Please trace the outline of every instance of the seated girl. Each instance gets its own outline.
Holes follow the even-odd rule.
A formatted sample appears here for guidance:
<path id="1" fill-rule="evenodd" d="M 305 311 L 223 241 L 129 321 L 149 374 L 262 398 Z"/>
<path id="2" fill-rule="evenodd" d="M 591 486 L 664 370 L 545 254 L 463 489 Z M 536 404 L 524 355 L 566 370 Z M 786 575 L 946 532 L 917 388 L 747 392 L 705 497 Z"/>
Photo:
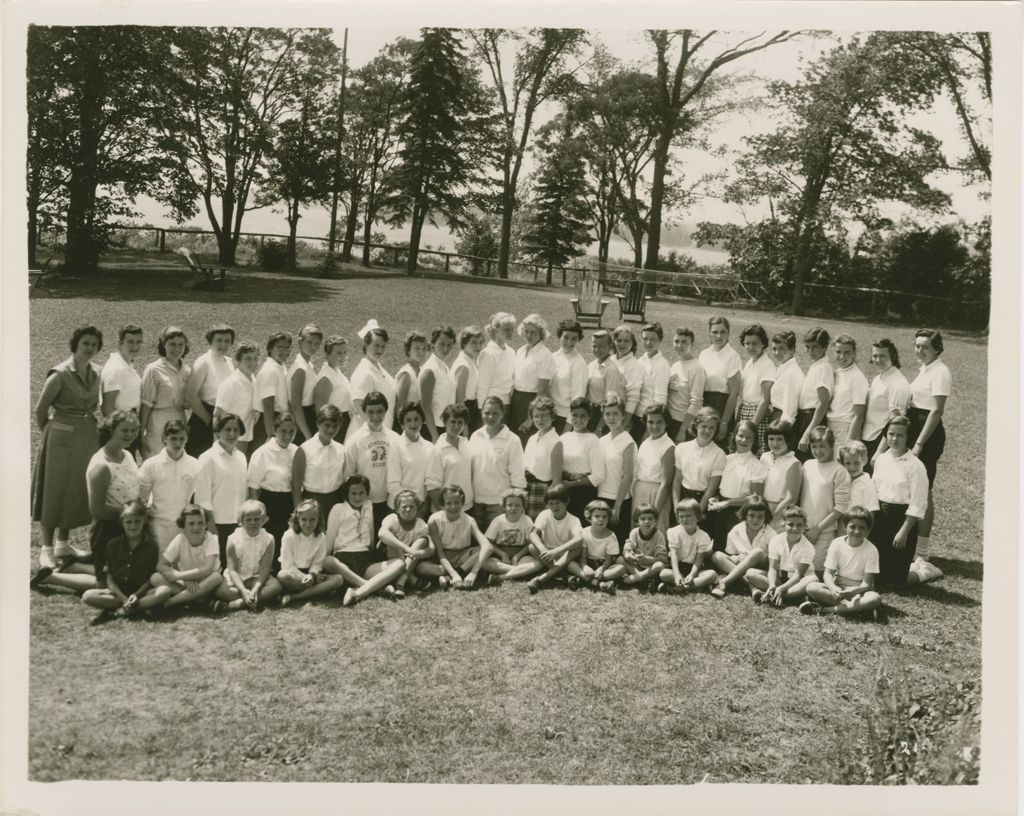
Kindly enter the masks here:
<path id="1" fill-rule="evenodd" d="M 427 523 L 420 517 L 420 502 L 413 490 L 402 490 L 394 498 L 395 512 L 385 518 L 379 532 L 379 540 L 384 547 L 389 561 L 401 560 L 405 569 L 399 576 L 395 585 L 395 597 L 403 597 L 407 586 L 418 587 L 417 572 L 422 562 L 434 555 L 434 548 L 430 541 Z"/>
<path id="2" fill-rule="evenodd" d="M 724 598 L 729 587 L 737 584 L 750 569 L 764 569 L 768 563 L 768 542 L 774 533 L 767 523 L 771 516 L 767 503 L 762 497 L 755 495 L 749 498 L 740 509 L 738 516 L 740 520 L 729 532 L 724 552 L 712 552 L 711 563 L 720 574 L 716 585 L 710 590 L 713 597 Z"/>
<path id="3" fill-rule="evenodd" d="M 323 531 L 319 503 L 314 499 L 304 499 L 297 504 L 289 522 L 289 528 L 282 537 L 281 568 L 277 576 L 283 590 L 280 601 L 282 607 L 294 601 L 302 601 L 337 591 L 345 584 L 341 575 L 328 575 L 323 572 L 323 564 L 327 551 L 327 541 Z"/>
<path id="4" fill-rule="evenodd" d="M 440 588 L 470 589 L 474 584 L 483 565 L 491 556 L 492 546 L 480 531 L 475 520 L 464 512 L 465 494 L 458 485 L 449 485 L 441 489 L 443 509 L 431 515 L 427 525 L 436 553 L 436 563 L 423 563 L 420 572 L 437 577 Z"/>
<path id="5" fill-rule="evenodd" d="M 166 597 L 165 607 L 170 608 L 187 605 L 209 596 L 223 580 L 218 568 L 220 563 L 218 537 L 213 533 L 208 531 L 206 513 L 198 504 L 188 504 L 182 511 L 177 521 L 180 532 L 165 549 L 159 559 L 156 570 L 150 578 L 150 583 Z"/>
<path id="6" fill-rule="evenodd" d="M 623 579 L 624 584 L 630 586 L 642 586 L 646 583 L 649 589 L 655 589 L 660 579 L 660 572 L 669 566 L 669 558 L 665 534 L 659 527 L 660 514 L 652 504 L 644 503 L 638 506 L 634 514 L 634 519 L 637 526 L 633 528 L 623 548 L 623 555 L 618 559 L 618 563 L 624 566 L 627 574 Z"/>
<path id="7" fill-rule="evenodd" d="M 807 515 L 801 507 L 791 506 L 784 513 L 786 532 L 774 535 L 768 543 L 768 566 L 767 575 L 761 569 L 749 569 L 744 577 L 751 590 L 753 601 L 781 607 L 784 603 L 800 602 L 805 596 L 807 587 L 817 580 L 813 565 L 815 556 L 814 547 L 804 535 L 807 528 Z"/>
<path id="8" fill-rule="evenodd" d="M 265 505 L 261 501 L 249 499 L 242 503 L 239 511 L 238 528 L 228 538 L 226 548 L 227 565 L 223 572 L 225 580 L 215 590 L 214 611 L 235 610 L 246 607 L 255 612 L 261 603 L 265 603 L 281 594 L 281 583 L 271 575 L 275 546 L 274 536 L 262 528 L 268 518 Z"/>

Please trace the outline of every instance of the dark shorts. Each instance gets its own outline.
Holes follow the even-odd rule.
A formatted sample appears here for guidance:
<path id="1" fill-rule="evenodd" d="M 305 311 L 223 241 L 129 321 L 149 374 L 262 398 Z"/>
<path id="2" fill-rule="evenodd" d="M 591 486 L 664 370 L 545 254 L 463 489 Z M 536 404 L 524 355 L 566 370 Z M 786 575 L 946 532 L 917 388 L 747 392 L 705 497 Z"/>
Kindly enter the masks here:
<path id="1" fill-rule="evenodd" d="M 101 519 L 93 522 L 89 537 L 91 553 L 85 557 L 76 557 L 75 560 L 80 563 L 94 563 L 97 554 L 106 548 L 107 544 L 113 539 L 125 535 L 119 519 Z"/>
<path id="2" fill-rule="evenodd" d="M 871 541 L 876 547 L 879 557 L 879 572 L 877 583 L 879 589 L 902 588 L 906 583 L 910 567 L 915 557 L 918 533 L 916 524 L 910 529 L 905 546 L 900 550 L 894 549 L 893 542 L 906 517 L 907 506 L 880 502 L 880 510 L 874 514 L 875 518 L 871 531 Z"/>
<path id="3" fill-rule="evenodd" d="M 789 444 L 790 449 L 802 464 L 812 458 L 810 451 L 802 451 L 798 449 L 798 444 L 804 433 L 810 425 L 813 419 L 814 413 L 814 409 L 800 409 L 797 413 L 790 435 Z"/>
<path id="4" fill-rule="evenodd" d="M 363 576 L 369 567 L 373 564 L 384 560 L 383 556 L 373 551 L 360 551 L 358 552 L 336 552 L 332 554 L 334 558 L 357 574 Z"/>
<path id="5" fill-rule="evenodd" d="M 925 465 L 930 489 L 933 486 L 937 472 L 937 464 L 944 451 L 945 441 L 945 431 L 941 419 L 937 426 L 924 445 L 918 458 Z M 926 410 L 910 407 L 907 415 L 910 422 L 907 441 L 908 447 L 913 447 L 925 423 L 930 412 Z"/>
<path id="6" fill-rule="evenodd" d="M 200 419 L 194 412 L 187 422 L 188 436 L 186 444 L 186 451 L 189 455 L 197 457 L 212 446 L 214 439 L 212 427 Z M 216 407 L 204 401 L 201 403 L 208 413 L 212 417 Z"/>

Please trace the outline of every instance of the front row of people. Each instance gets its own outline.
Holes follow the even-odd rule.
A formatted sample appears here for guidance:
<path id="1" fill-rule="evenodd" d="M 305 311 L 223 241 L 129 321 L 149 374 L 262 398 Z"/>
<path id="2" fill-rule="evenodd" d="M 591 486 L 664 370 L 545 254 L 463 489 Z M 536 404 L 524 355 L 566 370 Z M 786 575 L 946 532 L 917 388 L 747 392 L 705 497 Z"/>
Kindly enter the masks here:
<path id="1" fill-rule="evenodd" d="M 675 506 L 678 524 L 663 533 L 655 507 L 645 503 L 635 508 L 633 528 L 621 546 L 610 525 L 613 513 L 608 503 L 596 498 L 585 507 L 586 528 L 567 508 L 568 490 L 560 485 L 546 490 L 544 510 L 530 520 L 524 491 L 511 489 L 504 494 L 501 513 L 484 532 L 464 510 L 465 494 L 456 484 L 442 489 L 443 508 L 425 520 L 419 514 L 420 501 L 413 491 L 403 491 L 376 533 L 366 477 L 354 474 L 344 483 L 344 497 L 324 520 L 317 500 L 305 499 L 296 506 L 282 540 L 279 571 L 274 571 L 274 537 L 263 528 L 268 516 L 263 502 L 252 499 L 243 502 L 223 555 L 202 507 L 189 503 L 177 518 L 179 532 L 161 552 L 147 525 L 148 510 L 139 500 L 126 503 L 120 513 L 121 534 L 103 543 L 94 553 L 95 576 L 74 575 L 75 582 L 59 584 L 84 591 L 83 602 L 102 611 L 97 621 L 201 602 L 216 612 L 257 608 L 275 601 L 283 606 L 343 591 L 343 605 L 349 606 L 379 591 L 397 599 L 413 588 L 473 588 L 485 573 L 488 586 L 522 578 L 532 595 L 562 576 L 573 591 L 586 586 L 613 595 L 620 584 L 663 594 L 705 590 L 720 599 L 732 589 L 748 589 L 755 602 L 779 607 L 796 602 L 804 614 L 868 614 L 881 605 L 874 581 L 879 574 L 879 550 L 868 540 L 873 514 L 858 505 L 844 513 L 845 534 L 831 541 L 821 574 L 815 571 L 815 548 L 806 537 L 807 513 L 796 505 L 784 509 L 784 532 L 776 533 L 768 524 L 771 514 L 767 501 L 753 494 L 744 502 L 723 549 L 717 550 L 701 525 L 701 503 L 685 497 Z"/>

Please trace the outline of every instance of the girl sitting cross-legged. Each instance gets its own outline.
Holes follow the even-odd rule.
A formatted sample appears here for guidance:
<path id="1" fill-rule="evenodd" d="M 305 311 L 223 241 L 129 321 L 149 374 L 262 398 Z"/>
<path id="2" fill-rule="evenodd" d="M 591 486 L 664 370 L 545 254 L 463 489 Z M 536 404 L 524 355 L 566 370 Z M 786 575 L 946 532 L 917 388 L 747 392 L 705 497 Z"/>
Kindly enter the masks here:
<path id="1" fill-rule="evenodd" d="M 800 612 L 806 614 L 836 614 L 845 616 L 871 612 L 881 606 L 881 599 L 874 587 L 879 571 L 879 552 L 867 538 L 872 524 L 872 514 L 863 506 L 853 506 L 846 512 L 844 520 L 846 535 L 835 539 L 830 545 L 825 564 L 824 581 L 811 583 L 807 588 L 808 601 L 801 604 Z"/>
<path id="2" fill-rule="evenodd" d="M 662 570 L 659 577 L 661 581 L 657 587 L 657 592 L 669 592 L 686 591 L 707 588 L 716 582 L 715 570 L 704 567 L 705 560 L 711 555 L 712 545 L 710 537 L 699 525 L 701 518 L 701 505 L 695 498 L 683 498 L 676 506 L 676 514 L 679 524 L 669 529 L 667 536 L 671 568 Z"/>
<path id="3" fill-rule="evenodd" d="M 530 550 L 530 536 L 533 529 L 533 521 L 525 512 L 527 493 L 512 487 L 502 497 L 503 514 L 495 517 L 484 534 L 494 547 L 494 554 L 486 566 L 491 568 L 494 582 L 528 577 L 544 570 L 544 565 Z"/>
<path id="4" fill-rule="evenodd" d="M 271 575 L 275 546 L 274 536 L 263 528 L 268 519 L 266 507 L 261 501 L 249 499 L 243 502 L 239 510 L 238 527 L 227 539 L 226 551 L 227 565 L 223 571 L 224 579 L 216 589 L 213 607 L 216 612 L 246 608 L 256 612 L 260 604 L 271 600 L 282 593 L 281 583 Z"/>
<path id="5" fill-rule="evenodd" d="M 634 519 L 637 525 L 631 532 L 623 548 L 623 555 L 618 559 L 618 563 L 624 566 L 628 574 L 623 579 L 623 584 L 631 586 L 643 586 L 646 582 L 650 589 L 656 588 L 662 570 L 666 569 L 670 563 L 665 534 L 658 526 L 660 515 L 653 505 L 645 503 L 639 505 L 634 512 Z"/>
<path id="6" fill-rule="evenodd" d="M 395 582 L 395 597 L 404 597 L 406 585 L 415 588 L 419 586 L 416 576 L 422 563 L 434 555 L 434 548 L 430 541 L 428 526 L 420 514 L 420 502 L 415 492 L 411 490 L 402 490 L 394 498 L 395 512 L 385 518 L 379 531 L 379 541 L 385 547 L 388 560 L 400 560 L 404 565 L 404 570 Z"/>
<path id="7" fill-rule="evenodd" d="M 304 499 L 299 502 L 292 514 L 288 529 L 282 537 L 281 568 L 277 576 L 283 590 L 280 600 L 281 606 L 286 606 L 293 601 L 305 600 L 337 591 L 344 585 L 344 579 L 339 575 L 326 575 L 323 570 L 323 563 L 327 553 L 327 541 L 323 530 L 319 503 L 314 499 Z"/>
<path id="8" fill-rule="evenodd" d="M 749 569 L 743 578 L 751 588 L 753 600 L 757 603 L 771 604 L 780 607 L 787 602 L 798 602 L 805 597 L 807 587 L 817 580 L 814 568 L 814 547 L 804 535 L 807 525 L 807 515 L 801 507 L 791 506 L 784 511 L 785 532 L 774 535 L 768 543 L 768 570 Z"/>
<path id="9" fill-rule="evenodd" d="M 767 503 L 761 496 L 753 495 L 746 501 L 737 514 L 740 520 L 729 532 L 724 552 L 712 552 L 711 563 L 721 575 L 710 593 L 718 599 L 724 598 L 729 587 L 740 581 L 750 568 L 765 568 L 768 563 L 768 542 L 774 533 L 767 523 L 771 516 Z"/>
<path id="10" fill-rule="evenodd" d="M 567 512 L 568 489 L 561 485 L 548 488 L 545 494 L 546 508 L 536 516 L 530 538 L 530 553 L 546 571 L 527 582 L 527 588 L 531 594 L 536 593 L 544 583 L 561 574 L 577 555 L 576 550 L 581 543 L 582 526 L 579 519 Z"/>
<path id="11" fill-rule="evenodd" d="M 173 539 L 160 556 L 156 572 L 150 577 L 150 583 L 168 597 L 164 606 L 171 608 L 192 603 L 210 595 L 223 580 L 219 570 L 219 548 L 217 536 L 207 530 L 206 512 L 197 504 L 188 504 L 181 512 L 177 524 L 181 532 Z"/>
<path id="12" fill-rule="evenodd" d="M 614 596 L 616 589 L 616 582 L 626 574 L 626 566 L 616 561 L 620 551 L 617 537 L 609 527 L 611 519 L 611 508 L 603 500 L 594 500 L 589 504 L 585 514 L 590 526 L 582 530 L 579 536 L 566 545 L 573 554 L 565 567 L 570 572 L 569 587 L 574 590 L 581 582 Z"/>
<path id="13" fill-rule="evenodd" d="M 436 563 L 422 563 L 419 574 L 437 576 L 439 585 L 443 590 L 452 587 L 463 590 L 472 588 L 480 571 L 490 559 L 492 548 L 490 543 L 480 531 L 475 520 L 464 512 L 465 494 L 459 485 L 449 485 L 440 490 L 443 509 L 431 515 L 428 524 L 429 533 L 436 552 Z"/>

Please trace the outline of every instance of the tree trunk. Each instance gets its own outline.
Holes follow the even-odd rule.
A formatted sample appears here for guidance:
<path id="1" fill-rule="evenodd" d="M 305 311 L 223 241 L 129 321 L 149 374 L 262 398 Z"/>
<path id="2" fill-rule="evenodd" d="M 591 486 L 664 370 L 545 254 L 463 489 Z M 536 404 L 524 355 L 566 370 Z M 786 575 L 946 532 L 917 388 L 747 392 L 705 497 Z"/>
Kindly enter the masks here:
<path id="1" fill-rule="evenodd" d="M 412 276 L 416 274 L 418 252 L 421 236 L 422 228 L 425 217 L 425 208 L 421 210 L 421 205 L 417 202 L 413 210 L 411 229 L 406 267 L 406 271 L 407 275 Z"/>
<path id="2" fill-rule="evenodd" d="M 96 191 L 98 184 L 98 156 L 102 130 L 101 122 L 103 99 L 102 85 L 105 74 L 99 67 L 99 57 L 95 45 L 87 45 L 82 51 L 81 69 L 85 77 L 78 106 L 79 139 L 71 164 L 71 172 L 68 185 L 67 238 L 65 258 L 65 269 L 74 274 L 93 274 L 96 270 L 101 247 L 96 228 Z"/>
<path id="3" fill-rule="evenodd" d="M 372 232 L 372 226 L 375 219 L 375 214 L 376 206 L 372 195 L 367 198 L 363 229 L 362 266 L 369 268 L 371 266 L 370 259 Z"/>
<path id="4" fill-rule="evenodd" d="M 300 217 L 299 210 L 300 201 L 295 198 L 288 202 L 288 213 L 287 220 L 289 227 L 289 233 L 286 246 L 286 268 L 290 271 L 294 271 L 297 266 L 297 255 L 296 238 L 298 221 Z"/>
<path id="5" fill-rule="evenodd" d="M 35 187 L 34 180 L 30 186 L 28 200 L 28 267 L 33 269 L 36 265 L 36 248 L 38 241 L 38 191 Z"/>
<path id="6" fill-rule="evenodd" d="M 654 270 L 659 269 L 659 261 L 665 182 L 672 134 L 670 129 L 667 134 L 663 132 L 658 138 L 655 149 L 650 203 L 646 268 Z"/>
<path id="7" fill-rule="evenodd" d="M 508 269 L 511 252 L 511 236 L 514 201 L 514 195 L 506 190 L 502 197 L 502 217 L 499 254 L 498 277 L 502 279 L 508 279 Z"/>
<path id="8" fill-rule="evenodd" d="M 359 207 L 359 189 L 355 188 L 350 191 L 350 201 L 346 221 L 346 227 L 341 256 L 341 261 L 345 263 L 351 263 L 352 247 L 354 242 L 357 227 Z"/>
<path id="9" fill-rule="evenodd" d="M 552 283 L 553 261 L 549 258 L 547 262 L 546 273 L 546 284 L 550 287 Z"/>

